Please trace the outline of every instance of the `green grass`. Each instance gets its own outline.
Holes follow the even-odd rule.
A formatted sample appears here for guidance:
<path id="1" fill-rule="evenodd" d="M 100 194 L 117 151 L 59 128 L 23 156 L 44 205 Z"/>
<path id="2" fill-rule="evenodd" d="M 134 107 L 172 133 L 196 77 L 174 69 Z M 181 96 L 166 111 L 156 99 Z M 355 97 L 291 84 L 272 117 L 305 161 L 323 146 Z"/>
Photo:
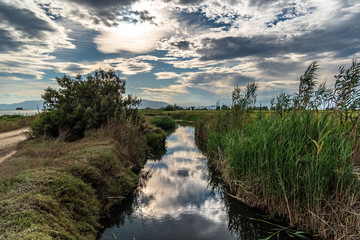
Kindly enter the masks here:
<path id="1" fill-rule="evenodd" d="M 171 132 L 175 130 L 177 126 L 176 122 L 171 118 L 167 116 L 156 116 L 151 119 L 151 123 L 158 127 L 167 132 Z"/>
<path id="2" fill-rule="evenodd" d="M 88 239 L 95 239 L 96 234 L 100 226 L 98 225 L 100 204 L 96 197 L 95 191 L 87 184 L 80 179 L 66 172 L 44 169 L 33 169 L 24 172 L 17 176 L 1 184 L 1 194 L 0 207 L 1 211 L 0 226 L 0 235 L 5 239 L 79 239 L 83 238 Z"/>
<path id="3" fill-rule="evenodd" d="M 228 112 L 226 111 L 205 110 L 197 110 L 193 111 L 187 110 L 165 111 L 164 111 L 160 109 L 142 109 L 138 111 L 145 116 L 168 116 L 176 120 L 195 121 L 201 118 L 205 118 L 217 115 L 220 112 Z"/>
<path id="4" fill-rule="evenodd" d="M 26 127 L 30 126 L 37 118 L 37 116 L 31 116 L 13 115 L 4 115 L 0 116 L 0 132 L 10 131 Z"/>
<path id="5" fill-rule="evenodd" d="M 310 112 L 292 112 L 282 118 L 276 115 L 255 119 L 251 117 L 246 119 L 242 116 L 219 116 L 209 124 L 198 124 L 197 137 L 206 138 L 206 150 L 209 157 L 222 172 L 223 177 L 238 195 L 256 195 L 261 208 L 265 206 L 270 210 L 289 219 L 291 224 L 301 225 L 310 230 L 320 233 L 322 237 L 337 239 L 342 236 L 356 236 L 355 239 L 360 236 L 359 226 L 360 222 L 359 216 L 348 212 L 359 212 L 359 198 L 360 186 L 358 178 L 353 173 L 353 151 L 355 142 L 349 133 L 350 126 L 342 125 L 331 114 L 318 114 Z M 354 204 L 354 200 L 358 205 Z"/>

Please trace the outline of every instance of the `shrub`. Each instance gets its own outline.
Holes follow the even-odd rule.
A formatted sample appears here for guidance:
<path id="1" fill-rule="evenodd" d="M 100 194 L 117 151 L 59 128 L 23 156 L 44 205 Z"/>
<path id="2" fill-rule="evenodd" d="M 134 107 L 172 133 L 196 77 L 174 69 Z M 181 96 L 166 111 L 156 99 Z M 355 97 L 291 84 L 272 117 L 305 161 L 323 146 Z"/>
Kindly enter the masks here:
<path id="1" fill-rule="evenodd" d="M 124 97 L 125 91 L 125 80 L 121 79 L 113 70 L 105 71 L 97 69 L 94 73 L 90 74 L 84 79 L 79 74 L 74 80 L 64 74 L 63 78 L 57 78 L 56 80 L 59 85 L 60 89 L 56 90 L 49 87 L 42 96 L 44 100 L 44 112 L 40 115 L 40 119 L 33 124 L 32 128 L 34 135 L 45 135 L 53 137 L 57 137 L 61 134 L 65 134 L 67 140 L 75 140 L 83 137 L 86 130 L 91 129 L 98 128 L 105 123 L 109 119 L 117 117 L 127 118 L 130 115 L 137 111 L 133 110 L 141 101 L 131 96 Z"/>
<path id="2" fill-rule="evenodd" d="M 154 117 L 151 122 L 157 127 L 159 127 L 165 131 L 169 132 L 174 131 L 177 125 L 175 121 L 171 118 L 167 116 L 156 116 L 158 117 Z"/>

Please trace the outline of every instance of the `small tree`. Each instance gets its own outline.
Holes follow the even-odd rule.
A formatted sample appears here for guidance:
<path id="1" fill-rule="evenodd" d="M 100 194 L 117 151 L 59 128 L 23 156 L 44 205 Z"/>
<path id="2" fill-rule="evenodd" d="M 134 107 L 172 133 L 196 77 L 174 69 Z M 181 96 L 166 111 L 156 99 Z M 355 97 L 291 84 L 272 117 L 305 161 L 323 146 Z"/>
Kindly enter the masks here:
<path id="1" fill-rule="evenodd" d="M 35 122 L 32 128 L 35 135 L 45 135 L 53 137 L 58 137 L 60 133 L 66 133 L 66 140 L 74 140 L 83 137 L 85 131 L 89 129 L 98 128 L 110 119 L 118 117 L 126 117 L 140 104 L 140 100 L 129 95 L 124 98 L 126 81 L 122 79 L 112 70 L 107 71 L 101 70 L 97 70 L 83 79 L 80 74 L 74 79 L 65 75 L 61 78 L 55 78 L 60 88 L 56 90 L 49 87 L 42 96 L 44 100 L 44 111 L 40 116 L 39 121 Z"/>

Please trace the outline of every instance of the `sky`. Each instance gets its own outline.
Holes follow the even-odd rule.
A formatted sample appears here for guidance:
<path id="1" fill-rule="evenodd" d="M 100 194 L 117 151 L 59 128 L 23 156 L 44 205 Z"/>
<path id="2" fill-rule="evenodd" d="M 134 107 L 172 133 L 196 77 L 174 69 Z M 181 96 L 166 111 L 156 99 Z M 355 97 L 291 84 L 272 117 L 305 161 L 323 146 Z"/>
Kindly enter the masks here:
<path id="1" fill-rule="evenodd" d="M 233 87 L 237 85 L 243 88 L 250 82 L 254 81 L 258 84 L 257 103 L 267 104 L 272 97 L 281 92 L 293 93 L 297 90 L 300 77 L 312 61 L 318 61 L 320 67 L 318 73 L 318 83 L 325 81 L 331 85 L 340 65 L 349 66 L 353 58 L 360 57 L 360 0 L 237 0 L 101 0 L 0 0 L 0 103 L 11 103 L 29 100 L 39 100 L 46 87 L 58 88 L 54 78 L 66 75 L 74 76 L 80 74 L 85 76 L 96 69 L 115 69 L 126 82 L 127 93 L 144 99 L 186 105 L 213 105 L 217 102 L 230 104 Z"/>

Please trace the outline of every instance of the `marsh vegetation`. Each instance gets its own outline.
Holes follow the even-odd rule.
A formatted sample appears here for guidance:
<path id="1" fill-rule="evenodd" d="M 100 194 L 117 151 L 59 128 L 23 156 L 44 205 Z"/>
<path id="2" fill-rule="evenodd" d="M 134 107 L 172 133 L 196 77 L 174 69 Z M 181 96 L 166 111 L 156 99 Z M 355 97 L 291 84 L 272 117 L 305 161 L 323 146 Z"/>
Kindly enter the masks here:
<path id="1" fill-rule="evenodd" d="M 291 95 L 283 93 L 271 100 L 273 112 L 265 115 L 259 111 L 255 114 L 252 109 L 256 99 L 256 83 L 248 84 L 243 96 L 240 88 L 236 86 L 232 94 L 233 108 L 231 112 L 216 115 L 211 121 L 197 121 L 196 136 L 201 145 L 203 145 L 211 162 L 221 173 L 222 178 L 235 197 L 250 205 L 259 207 L 288 220 L 291 225 L 300 226 L 317 236 L 326 239 L 359 239 L 360 235 L 360 184 L 353 165 L 358 163 L 359 135 L 359 101 L 360 97 L 359 86 L 360 64 L 354 60 L 350 68 L 340 67 L 339 74 L 335 76 L 335 85 L 331 88 L 322 83 L 315 90 L 317 65 L 314 61 L 300 78 L 298 93 Z"/>

